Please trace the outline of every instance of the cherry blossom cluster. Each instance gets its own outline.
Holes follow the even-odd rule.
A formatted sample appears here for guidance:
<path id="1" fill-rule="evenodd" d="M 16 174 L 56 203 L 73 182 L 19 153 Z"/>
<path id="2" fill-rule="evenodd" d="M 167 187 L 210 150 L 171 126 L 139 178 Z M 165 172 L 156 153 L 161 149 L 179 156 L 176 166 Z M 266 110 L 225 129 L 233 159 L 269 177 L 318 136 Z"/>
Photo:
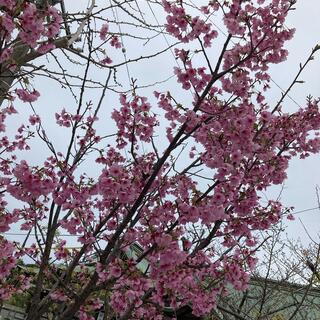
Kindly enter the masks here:
<path id="1" fill-rule="evenodd" d="M 8 2 L 1 4 L 7 8 L 7 12 L 2 17 L 2 24 L 1 33 L 3 37 L 9 41 L 12 35 L 17 26 L 20 29 L 19 36 L 21 40 L 32 48 L 38 47 L 38 41 L 41 39 L 42 43 L 39 48 L 44 52 L 44 45 L 48 45 L 52 39 L 56 37 L 59 33 L 62 20 L 61 16 L 57 9 L 49 6 L 46 10 L 39 10 L 34 3 L 24 3 L 22 6 L 15 1 Z M 44 40 L 45 37 L 48 40 Z"/>
<path id="2" fill-rule="evenodd" d="M 187 52 L 184 49 L 180 50 L 176 49 L 176 55 L 184 64 L 184 70 L 179 69 L 181 68 L 175 67 L 173 72 L 176 74 L 178 82 L 182 84 L 182 89 L 188 90 L 192 87 L 197 92 L 201 92 L 206 86 L 211 79 L 211 74 L 207 73 L 205 67 L 194 68 L 191 60 L 188 56 Z"/>
<path id="3" fill-rule="evenodd" d="M 209 47 L 212 45 L 212 41 L 218 36 L 218 32 L 213 28 L 212 24 L 205 21 L 198 16 L 192 17 L 186 13 L 186 11 L 182 5 L 177 5 L 176 2 L 163 0 L 162 4 L 165 10 L 168 14 L 166 20 L 167 20 L 166 29 L 169 33 L 178 39 L 185 43 L 187 43 L 201 37 L 203 40 L 205 47 Z"/>
<path id="4" fill-rule="evenodd" d="M 46 172 L 33 172 L 32 168 L 30 168 L 26 161 L 22 160 L 19 165 L 18 163 L 12 171 L 15 181 L 7 186 L 7 191 L 13 196 L 17 199 L 29 202 L 42 196 L 46 196 L 54 190 L 55 186 L 55 177 L 51 177 L 50 174 L 46 176 Z"/>
<path id="5" fill-rule="evenodd" d="M 147 98 L 143 97 L 136 96 L 128 103 L 126 95 L 121 95 L 120 102 L 122 106 L 120 110 L 116 110 L 112 113 L 112 117 L 115 121 L 119 130 L 118 131 L 118 147 L 122 148 L 123 147 L 130 142 L 131 143 L 136 143 L 137 139 L 146 142 L 150 142 L 150 138 L 153 136 L 154 128 L 157 124 L 157 120 L 150 110 L 152 106 L 148 103 Z"/>
<path id="6" fill-rule="evenodd" d="M 59 34 L 62 21 L 61 13 L 55 7 L 49 6 L 39 9 L 35 4 L 28 1 L 1 1 L 0 5 L 2 13 L 0 17 L 0 35 L 2 44 L 0 50 L 0 62 L 3 68 L 7 68 L 14 71 L 19 63 L 16 59 L 24 58 L 19 54 L 14 53 L 22 49 L 19 48 L 26 45 L 28 49 L 22 55 L 27 54 L 29 50 L 37 50 L 37 53 L 44 54 L 55 48 L 54 41 Z M 31 91 L 24 88 L 16 90 L 16 94 L 23 102 L 32 102 L 36 101 L 40 94 L 35 90 Z M 17 42 L 11 39 L 17 36 L 19 41 L 17 46 Z"/>
<path id="7" fill-rule="evenodd" d="M 110 33 L 109 29 L 109 25 L 108 23 L 104 23 L 101 27 L 99 32 L 99 36 L 101 40 L 107 42 L 113 47 L 117 49 L 118 49 L 122 48 L 122 44 L 118 36 Z M 103 64 L 110 64 L 113 62 L 111 58 L 107 55 L 100 61 Z M 108 36 L 109 34 L 109 38 Z"/>
<path id="8" fill-rule="evenodd" d="M 10 242 L 3 238 L 1 238 L 0 243 L 0 248 L 1 252 L 0 259 L 0 298 L 3 302 L 11 298 L 13 293 L 21 294 L 30 287 L 30 280 L 27 276 L 18 273 L 14 274 L 18 260 L 16 249 L 14 243 Z M 8 282 L 7 277 L 11 275 L 10 279 Z"/>
<path id="9" fill-rule="evenodd" d="M 16 93 L 19 98 L 24 102 L 33 102 L 37 100 L 40 95 L 40 93 L 38 91 L 34 90 L 31 92 L 26 91 L 28 90 L 20 89 L 16 89 Z"/>

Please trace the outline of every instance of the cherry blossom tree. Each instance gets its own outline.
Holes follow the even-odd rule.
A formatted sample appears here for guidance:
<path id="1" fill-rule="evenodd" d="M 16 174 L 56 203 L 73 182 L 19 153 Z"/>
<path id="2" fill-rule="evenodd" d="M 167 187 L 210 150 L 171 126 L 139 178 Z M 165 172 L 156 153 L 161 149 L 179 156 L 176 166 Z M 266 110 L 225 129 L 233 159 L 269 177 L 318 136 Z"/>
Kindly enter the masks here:
<path id="1" fill-rule="evenodd" d="M 284 181 L 290 158 L 297 156 L 304 158 L 320 149 L 318 134 L 320 123 L 318 100 L 309 97 L 302 108 L 287 111 L 284 100 L 293 86 L 300 82 L 299 76 L 319 48 L 315 47 L 305 63 L 301 64 L 295 78 L 276 103 L 268 101 L 270 82 L 269 66 L 285 61 L 288 54 L 284 44 L 293 37 L 294 30 L 285 27 L 285 20 L 296 2 L 292 0 L 257 0 L 201 1 L 195 5 L 192 1 L 145 1 L 148 11 L 157 23 L 150 23 L 143 6 L 136 1 L 91 2 L 88 8 L 67 9 L 63 1 L 0 0 L 1 52 L 0 171 L 0 230 L 3 234 L 0 244 L 0 299 L 5 302 L 14 294 L 28 290 L 30 297 L 27 319 L 34 320 L 49 312 L 56 319 L 93 319 L 92 313 L 104 305 L 107 319 L 164 319 L 163 308 L 168 306 L 174 310 L 188 304 L 197 316 L 208 314 L 217 307 L 217 297 L 225 292 L 230 285 L 241 292 L 247 288 L 250 273 L 257 261 L 255 254 L 260 245 L 257 233 L 270 228 L 289 212 L 279 201 L 260 202 L 260 191 Z M 131 65 L 148 61 L 149 69 L 154 58 L 171 50 L 177 63 L 172 66 L 175 88 L 162 83 L 161 89 L 146 97 L 142 85 L 132 78 L 130 88 L 123 88 L 117 74 Z M 44 120 L 36 110 L 46 92 L 37 90 L 36 80 L 42 77 L 57 81 L 74 96 L 74 105 L 51 114 L 58 130 L 67 131 L 64 148 L 56 148 L 55 136 L 48 133 Z M 143 46 L 159 35 L 167 38 L 167 45 L 159 50 L 145 52 L 141 55 L 131 56 L 124 45 L 124 38 Z M 7 123 L 19 113 L 25 113 L 22 102 L 32 110 L 28 122 L 21 124 L 14 133 Z M 17 263 L 31 258 L 38 271 L 34 274 L 14 273 Z M 48 150 L 45 161 L 29 160 L 36 141 Z M 27 233 L 24 242 L 10 242 L 5 234 L 14 227 Z M 70 251 L 64 233 L 77 239 L 80 248 Z M 105 97 L 115 92 L 119 94 L 119 102 L 111 107 Z M 91 98 L 93 88 L 101 90 L 99 100 Z M 142 248 L 138 254 L 128 254 L 135 244 Z M 103 72 L 105 81 L 96 78 L 94 69 Z M 104 108 L 114 109 L 109 118 L 105 117 Z M 102 128 L 100 124 L 112 122 L 116 125 Z M 94 167 L 96 176 L 86 173 Z M 148 268 L 138 268 L 145 261 Z"/>

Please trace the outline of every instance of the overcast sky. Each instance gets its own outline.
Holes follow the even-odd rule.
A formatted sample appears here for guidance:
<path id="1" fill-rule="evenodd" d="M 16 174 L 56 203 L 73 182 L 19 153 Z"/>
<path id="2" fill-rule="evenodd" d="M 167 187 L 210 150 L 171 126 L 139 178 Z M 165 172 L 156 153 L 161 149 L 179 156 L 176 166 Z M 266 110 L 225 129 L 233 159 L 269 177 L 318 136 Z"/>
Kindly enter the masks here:
<path id="1" fill-rule="evenodd" d="M 290 53 L 288 59 L 285 63 L 271 67 L 271 74 L 273 79 L 276 83 L 272 92 L 272 98 L 275 102 L 281 94 L 281 88 L 285 90 L 292 80 L 299 68 L 299 63 L 303 63 L 306 59 L 313 47 L 320 42 L 320 0 L 298 0 L 295 11 L 291 12 L 286 23 L 287 27 L 295 27 L 296 31 L 294 39 L 287 43 L 287 47 Z M 320 155 L 315 155 L 303 161 L 295 159 L 291 162 L 286 183 L 282 192 L 281 199 L 286 206 L 295 206 L 295 212 L 317 207 L 317 199 L 315 189 L 316 185 L 320 183 Z M 305 106 L 306 96 L 310 94 L 316 97 L 320 97 L 320 50 L 303 74 L 301 78 L 306 84 L 300 84 L 294 88 L 290 94 L 291 99 L 287 98 L 285 101 L 285 107 L 289 110 L 295 110 L 300 106 Z M 151 67 L 144 69 L 138 64 L 134 65 L 130 65 L 131 76 L 138 78 L 139 84 L 151 83 L 153 79 L 164 79 L 171 74 L 172 66 L 172 57 L 169 53 L 160 57 Z M 311 234 L 315 237 L 320 230 L 320 210 L 314 210 L 298 214 L 296 221 L 288 223 L 288 229 L 289 237 L 295 238 L 300 237 L 306 244 L 308 241 L 308 237 L 305 232 L 300 219 Z M 277 197 L 282 188 L 278 187 L 271 190 L 266 193 L 266 197 L 271 198 Z M 151 44 L 155 47 L 158 45 L 164 46 L 164 39 L 158 39 Z M 136 56 L 144 52 L 136 51 L 131 48 L 129 55 Z M 144 1 L 137 2 L 142 6 L 147 2 Z M 130 48 L 130 43 L 127 43 L 127 49 Z M 170 81 L 168 85 L 171 91 Z M 154 91 L 151 88 L 149 92 Z M 222 23 L 218 21 L 217 24 Z"/>
<path id="2" fill-rule="evenodd" d="M 287 21 L 288 27 L 296 27 L 296 33 L 294 39 L 287 44 L 290 54 L 287 62 L 272 68 L 272 77 L 281 87 L 285 89 L 299 67 L 299 63 L 305 61 L 311 50 L 316 44 L 320 43 L 320 0 L 300 0 L 296 5 L 296 9 L 289 17 Z M 299 211 L 311 208 L 317 207 L 317 199 L 315 189 L 316 185 L 320 183 L 320 155 L 316 155 L 302 161 L 295 159 L 291 162 L 287 180 L 281 198 L 286 205 L 295 207 L 295 211 Z M 315 97 L 320 97 L 320 50 L 308 67 L 302 75 L 301 79 L 307 82 L 305 84 L 296 86 L 289 96 L 303 107 L 307 95 L 310 94 Z M 297 215 L 311 234 L 315 237 L 320 231 L 320 210 L 312 210 Z M 308 242 L 308 238 L 300 221 L 298 220 L 288 223 L 288 230 L 289 236 L 294 238 L 301 237 L 304 242 Z M 298 107 L 289 98 L 285 102 L 292 108 Z M 274 194 L 280 189 L 278 187 Z"/>
<path id="3" fill-rule="evenodd" d="M 299 67 L 299 62 L 304 62 L 310 51 L 320 40 L 319 32 L 320 28 L 320 0 L 299 0 L 296 6 L 297 10 L 291 13 L 286 26 L 297 28 L 295 38 L 287 44 L 290 54 L 287 62 L 272 68 L 272 78 L 282 89 L 286 89 Z M 320 156 L 316 155 L 302 161 L 296 159 L 291 162 L 287 180 L 281 198 L 285 205 L 295 207 L 295 212 L 316 207 L 317 201 L 315 190 L 315 186 L 320 183 Z M 316 97 L 320 97 L 320 51 L 301 78 L 307 83 L 297 86 L 290 94 L 292 100 L 286 98 L 286 107 L 294 109 L 305 104 L 306 96 L 310 94 Z M 43 94 L 36 105 L 37 111 L 45 117 L 48 109 L 53 112 L 64 107 L 68 108 L 73 102 L 70 95 L 60 93 L 59 86 L 42 78 L 41 81 L 35 82 L 36 87 Z M 164 79 L 172 74 L 172 57 L 170 53 L 155 60 L 151 68 L 141 69 L 140 65 L 130 65 L 131 76 L 141 79 L 139 84 L 152 83 L 154 79 L 159 80 Z M 315 236 L 320 230 L 320 210 L 312 210 L 297 215 L 311 234 Z M 299 219 L 288 224 L 289 237 L 294 238 L 301 237 L 304 243 L 308 243 L 308 238 Z M 52 134 L 58 149 L 65 145 L 66 129 L 57 130 L 53 123 L 47 122 L 48 132 Z M 113 109 L 117 104 L 116 94 L 107 98 L 108 109 L 106 113 Z M 266 193 L 267 198 L 277 197 L 281 188 L 273 188 Z M 275 85 L 271 98 L 275 101 L 281 94 L 281 89 Z M 163 46 L 165 40 L 158 39 L 152 43 L 152 48 Z M 141 55 L 143 52 L 136 49 L 129 53 L 134 57 Z M 93 100 L 97 99 L 97 91 L 92 90 L 90 96 Z M 113 131 L 109 120 L 104 126 L 110 126 L 109 131 Z M 77 4 L 87 4 L 86 0 L 80 0 Z M 35 158 L 35 153 L 30 153 L 28 158 Z M 37 156 L 37 161 L 41 155 L 40 150 Z M 91 170 L 96 170 L 96 166 L 91 166 Z M 105 77 L 105 73 L 101 73 L 101 78 Z M 47 153 L 42 148 L 43 156 Z M 149 93 L 154 90 L 150 87 Z M 170 89 L 170 81 L 167 85 Z M 141 4 L 146 3 L 141 0 Z"/>

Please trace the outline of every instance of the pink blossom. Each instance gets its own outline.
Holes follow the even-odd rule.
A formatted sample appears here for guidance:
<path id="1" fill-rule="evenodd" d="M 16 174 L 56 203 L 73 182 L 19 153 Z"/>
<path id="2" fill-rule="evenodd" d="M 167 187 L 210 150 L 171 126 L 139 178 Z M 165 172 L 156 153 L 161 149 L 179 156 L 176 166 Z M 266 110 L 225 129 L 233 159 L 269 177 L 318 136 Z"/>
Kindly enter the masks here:
<path id="1" fill-rule="evenodd" d="M 109 29 L 109 25 L 106 23 L 104 24 L 103 24 L 100 30 L 100 39 L 104 41 L 106 40 L 106 37 L 108 33 Z"/>
<path id="2" fill-rule="evenodd" d="M 38 52 L 42 54 L 44 54 L 54 49 L 55 47 L 56 46 L 52 43 L 48 42 L 49 43 L 44 43 L 40 45 L 37 49 L 37 53 Z"/>
<path id="3" fill-rule="evenodd" d="M 34 115 L 29 117 L 29 121 L 31 124 L 32 125 L 36 125 L 34 124 L 40 123 L 40 117 L 38 115 Z"/>
<path id="4" fill-rule="evenodd" d="M 3 36 L 4 34 L 4 36 L 6 40 L 10 40 L 11 38 L 12 32 L 14 31 L 15 27 L 15 25 L 12 17 L 6 13 L 7 14 L 2 15 L 0 19 L 1 28 L 2 30 L 0 31 Z"/>
<path id="5" fill-rule="evenodd" d="M 10 48 L 7 48 L 2 51 L 0 57 L 0 63 L 2 63 L 10 59 L 11 56 L 13 52 L 13 50 L 10 46 Z"/>
<path id="6" fill-rule="evenodd" d="M 14 0 L 0 0 L 0 6 L 3 6 L 9 9 L 10 10 L 12 10 L 15 5 L 16 5 L 16 1 Z"/>
<path id="7" fill-rule="evenodd" d="M 110 44 L 117 49 L 121 48 L 122 46 L 122 45 L 118 37 L 119 36 L 112 36 L 111 39 Z"/>
<path id="8" fill-rule="evenodd" d="M 122 272 L 121 268 L 119 266 L 115 265 L 114 267 L 113 265 L 110 269 L 110 275 L 117 278 L 121 276 Z"/>
<path id="9" fill-rule="evenodd" d="M 37 100 L 40 95 L 40 93 L 38 91 L 34 90 L 31 92 L 28 91 L 24 89 L 16 89 L 16 92 L 19 98 L 24 102 L 33 102 Z"/>
<path id="10" fill-rule="evenodd" d="M 100 63 L 105 64 L 111 64 L 113 62 L 111 58 L 107 56 L 102 60 L 101 59 Z"/>
<path id="11" fill-rule="evenodd" d="M 21 21 L 22 29 L 19 35 L 22 41 L 34 48 L 36 45 L 37 40 L 39 39 L 43 31 L 44 31 L 43 19 L 44 18 L 38 17 L 38 12 L 36 7 L 34 4 L 28 3 L 25 8 L 21 17 Z"/>
<path id="12" fill-rule="evenodd" d="M 64 302 L 62 301 L 67 301 L 68 299 L 67 295 L 61 290 L 57 290 L 55 291 L 51 293 L 50 292 L 50 297 L 54 300 Z"/>
<path id="13" fill-rule="evenodd" d="M 46 29 L 44 33 L 48 38 L 52 38 L 56 37 L 59 33 L 60 29 L 60 25 L 62 22 L 63 21 L 61 15 L 56 8 L 51 6 L 51 7 L 48 8 L 47 15 L 47 20 L 48 18 L 50 22 L 47 24 Z"/>
<path id="14" fill-rule="evenodd" d="M 293 214 L 289 214 L 288 216 L 287 214 L 287 219 L 292 221 L 296 219 L 295 218 Z"/>

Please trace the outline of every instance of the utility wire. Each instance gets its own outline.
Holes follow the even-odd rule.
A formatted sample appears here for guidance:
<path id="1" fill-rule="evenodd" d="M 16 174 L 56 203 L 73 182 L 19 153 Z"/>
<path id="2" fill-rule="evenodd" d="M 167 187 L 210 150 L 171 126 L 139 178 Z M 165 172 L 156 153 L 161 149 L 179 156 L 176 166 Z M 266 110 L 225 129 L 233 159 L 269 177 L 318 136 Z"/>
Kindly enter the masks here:
<path id="1" fill-rule="evenodd" d="M 1 234 L 0 232 L 0 236 L 2 233 L 2 235 L 17 236 L 28 236 L 26 235 L 32 236 L 36 236 L 36 234 L 34 233 L 27 233 L 11 232 L 2 232 Z M 80 235 L 64 234 L 60 234 L 56 236 L 61 237 L 79 237 L 83 235 Z"/>
<path id="2" fill-rule="evenodd" d="M 34 236 L 37 234 L 33 233 L 28 234 L 30 233 L 10 232 L 2 232 L 1 234 L 11 236 L 28 236 L 26 235 Z M 316 207 L 310 208 L 297 211 L 296 211 L 292 213 L 291 214 L 295 215 L 300 213 L 307 212 L 311 211 L 320 210 L 320 207 L 318 206 Z M 59 234 L 56 236 L 61 237 L 79 237 L 83 235 L 81 235 L 63 234 Z"/>
<path id="3" fill-rule="evenodd" d="M 310 211 L 319 210 L 320 208 L 318 205 L 317 207 L 306 209 L 294 212 L 291 214 L 297 214 Z"/>

